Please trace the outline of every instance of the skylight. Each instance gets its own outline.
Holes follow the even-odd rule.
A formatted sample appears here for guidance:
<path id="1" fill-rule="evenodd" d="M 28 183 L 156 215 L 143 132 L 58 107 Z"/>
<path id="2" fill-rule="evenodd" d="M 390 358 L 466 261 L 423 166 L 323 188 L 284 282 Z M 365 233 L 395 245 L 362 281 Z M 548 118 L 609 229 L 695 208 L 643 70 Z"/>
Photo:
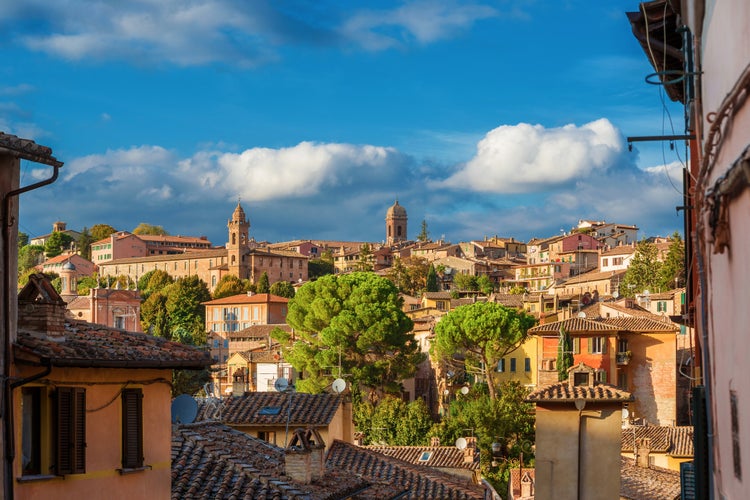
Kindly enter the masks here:
<path id="1" fill-rule="evenodd" d="M 429 460 L 431 458 L 432 452 L 426 451 L 422 453 L 419 459 L 420 462 L 425 462 Z"/>
<path id="2" fill-rule="evenodd" d="M 278 415 L 280 412 L 280 407 L 267 406 L 262 408 L 258 411 L 258 415 Z"/>

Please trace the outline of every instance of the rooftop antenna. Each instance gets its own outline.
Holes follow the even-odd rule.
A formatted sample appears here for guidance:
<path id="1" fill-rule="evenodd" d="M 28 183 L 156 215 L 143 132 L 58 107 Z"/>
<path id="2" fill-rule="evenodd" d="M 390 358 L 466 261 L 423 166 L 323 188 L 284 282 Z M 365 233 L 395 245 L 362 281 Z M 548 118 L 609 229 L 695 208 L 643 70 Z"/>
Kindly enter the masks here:
<path id="1" fill-rule="evenodd" d="M 173 424 L 188 424 L 194 422 L 198 411 L 198 406 L 195 400 L 189 394 L 182 394 L 174 399 L 171 405 L 171 420 Z"/>

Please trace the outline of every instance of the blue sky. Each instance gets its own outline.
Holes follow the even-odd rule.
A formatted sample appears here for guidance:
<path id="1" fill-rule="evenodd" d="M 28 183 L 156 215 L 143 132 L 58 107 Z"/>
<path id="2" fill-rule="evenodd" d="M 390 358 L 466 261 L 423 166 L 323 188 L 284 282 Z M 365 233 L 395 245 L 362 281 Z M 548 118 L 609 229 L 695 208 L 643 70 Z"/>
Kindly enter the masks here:
<path id="1" fill-rule="evenodd" d="M 583 218 L 638 225 L 642 236 L 667 235 L 682 226 L 674 207 L 680 204 L 682 144 L 638 143 L 629 153 L 625 136 L 673 134 L 665 109 L 670 112 L 675 134 L 683 132 L 681 107 L 660 98 L 660 89 L 643 81 L 652 70 L 632 33 L 624 12 L 639 9 L 636 1 L 422 1 L 334 2 L 326 1 L 134 0 L 129 2 L 20 0 L 0 3 L 0 130 L 49 146 L 65 165 L 56 184 L 22 196 L 19 228 L 33 236 L 48 233 L 56 220 L 66 221 L 73 230 L 103 222 L 127 231 L 144 222 L 162 226 L 172 234 L 205 235 L 217 246 L 226 243 L 226 223 L 239 197 L 251 221 L 251 237 L 274 242 L 299 238 L 383 241 L 385 211 L 397 199 L 408 210 L 411 237 L 425 219 L 432 237 L 457 242 L 496 234 L 521 239 L 554 235 Z M 50 174 L 37 164 L 22 164 L 22 185 Z"/>

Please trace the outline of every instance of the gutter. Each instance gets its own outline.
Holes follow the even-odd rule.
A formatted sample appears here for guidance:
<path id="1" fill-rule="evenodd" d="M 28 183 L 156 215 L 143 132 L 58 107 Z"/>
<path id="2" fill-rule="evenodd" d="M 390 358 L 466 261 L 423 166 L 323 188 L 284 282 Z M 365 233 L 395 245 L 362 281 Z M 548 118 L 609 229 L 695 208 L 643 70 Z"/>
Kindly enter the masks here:
<path id="1" fill-rule="evenodd" d="M 10 499 L 14 498 L 13 463 L 15 456 L 14 430 L 12 393 L 13 385 L 10 381 L 11 373 L 11 333 L 12 329 L 11 306 L 11 290 L 16 290 L 11 281 L 11 272 L 12 268 L 10 254 L 11 247 L 10 243 L 12 230 L 15 226 L 16 221 L 11 219 L 11 200 L 22 194 L 53 183 L 57 180 L 62 162 L 46 160 L 41 163 L 50 164 L 54 168 L 51 178 L 10 191 L 4 195 L 2 209 L 3 239 L 3 260 L 2 264 L 4 300 L 2 309 L 4 313 L 3 332 L 4 362 L 2 377 L 3 381 L 0 397 L 2 398 L 2 415 L 3 437 L 5 442 L 4 459 L 4 498 Z"/>

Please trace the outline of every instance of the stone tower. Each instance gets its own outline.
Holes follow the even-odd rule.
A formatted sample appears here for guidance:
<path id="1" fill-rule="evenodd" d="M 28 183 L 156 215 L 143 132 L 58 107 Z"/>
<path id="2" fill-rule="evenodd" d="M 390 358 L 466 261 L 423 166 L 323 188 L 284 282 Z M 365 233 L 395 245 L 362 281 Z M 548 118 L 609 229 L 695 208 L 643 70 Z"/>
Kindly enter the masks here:
<path id="1" fill-rule="evenodd" d="M 248 265 L 245 259 L 245 254 L 248 247 L 250 223 L 239 201 L 231 217 L 228 222 L 228 241 L 226 245 L 227 251 L 229 274 L 233 274 L 241 279 L 245 279 L 249 278 L 249 274 Z"/>
<path id="2" fill-rule="evenodd" d="M 397 199 L 393 205 L 388 210 L 386 216 L 386 244 L 391 245 L 396 244 L 407 240 L 407 222 L 408 218 L 405 208 L 400 205 L 399 204 Z"/>

